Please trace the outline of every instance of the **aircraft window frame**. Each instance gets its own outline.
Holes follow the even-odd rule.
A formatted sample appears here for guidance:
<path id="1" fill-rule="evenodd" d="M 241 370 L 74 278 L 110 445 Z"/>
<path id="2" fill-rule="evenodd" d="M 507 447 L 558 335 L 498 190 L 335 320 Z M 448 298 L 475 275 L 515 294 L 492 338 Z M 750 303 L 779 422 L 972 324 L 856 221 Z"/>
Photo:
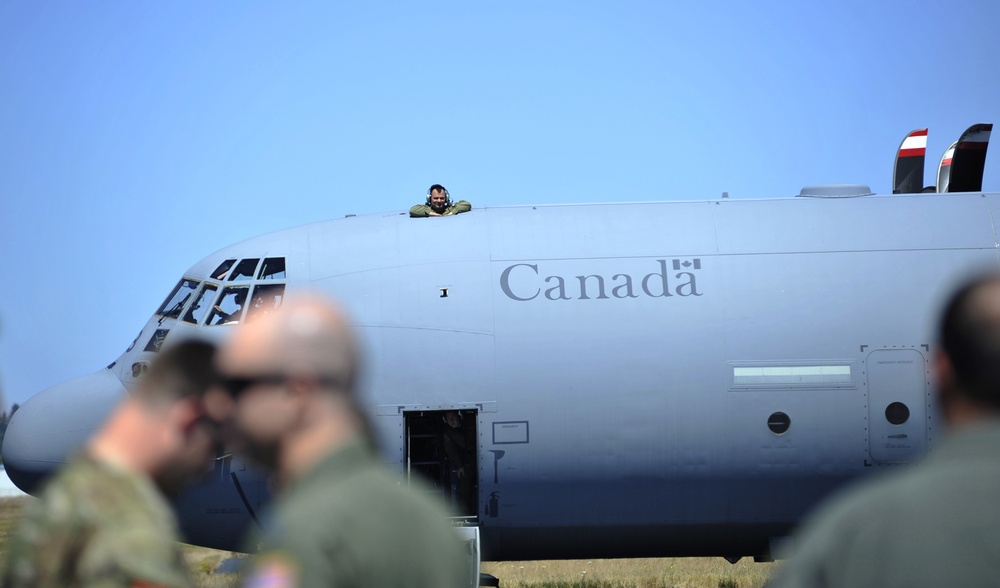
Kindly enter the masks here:
<path id="1" fill-rule="evenodd" d="M 172 318 L 176 319 L 180 317 L 184 308 L 187 304 L 200 285 L 201 281 L 193 278 L 183 277 L 164 301 L 155 314 L 167 318 Z M 184 296 L 181 298 L 182 292 Z M 169 307 L 170 311 L 166 311 Z"/>
<path id="2" fill-rule="evenodd" d="M 215 294 L 219 291 L 219 286 L 212 282 L 204 282 L 195 300 L 184 315 L 183 321 L 193 324 L 200 324 L 211 308 L 211 301 L 215 301 Z M 211 293 L 211 299 L 205 305 L 205 297 Z"/>
<path id="3" fill-rule="evenodd" d="M 268 314 L 279 307 L 283 303 L 286 284 L 282 282 L 274 283 L 262 283 L 256 284 L 251 295 L 249 308 L 246 315 L 245 320 L 249 321 Z"/>
<path id="4" fill-rule="evenodd" d="M 262 281 L 283 280 L 287 279 L 286 266 L 286 261 L 284 257 L 265 257 L 257 275 L 257 280 Z"/>
<path id="5" fill-rule="evenodd" d="M 245 258 L 236 263 L 229 272 L 225 280 L 228 282 L 242 282 L 253 281 L 262 258 Z"/>
<path id="6" fill-rule="evenodd" d="M 852 360 L 832 361 L 826 362 L 791 362 L 743 363 L 731 364 L 730 375 L 731 388 L 736 389 L 803 388 L 857 388 L 856 371 Z"/>
<path id="7" fill-rule="evenodd" d="M 170 329 L 157 329 L 150 338 L 143 351 L 146 352 L 159 352 Z"/>
<path id="8" fill-rule="evenodd" d="M 210 274 L 210 277 L 216 280 L 222 281 L 226 276 L 237 260 L 236 258 L 229 258 L 220 264 L 215 271 Z"/>
<path id="9" fill-rule="evenodd" d="M 202 281 L 193 301 L 182 302 L 186 309 L 181 311 L 185 322 L 205 326 L 218 326 L 238 323 L 266 314 L 282 305 L 287 291 L 287 268 L 285 256 L 270 256 L 260 255 L 241 258 L 228 258 L 219 264 L 209 278 Z M 233 292 L 244 292 L 243 303 L 237 308 Z M 181 296 L 174 293 L 169 301 L 175 303 Z M 165 302 L 163 308 L 172 308 Z M 185 276 L 188 281 L 195 279 Z"/>
<path id="10" fill-rule="evenodd" d="M 209 326 L 216 326 L 238 324 L 241 320 L 244 314 L 250 294 L 250 285 L 234 285 L 224 287 L 215 299 L 215 303 L 212 307 L 204 325 Z M 237 301 L 242 293 L 242 303 Z"/>

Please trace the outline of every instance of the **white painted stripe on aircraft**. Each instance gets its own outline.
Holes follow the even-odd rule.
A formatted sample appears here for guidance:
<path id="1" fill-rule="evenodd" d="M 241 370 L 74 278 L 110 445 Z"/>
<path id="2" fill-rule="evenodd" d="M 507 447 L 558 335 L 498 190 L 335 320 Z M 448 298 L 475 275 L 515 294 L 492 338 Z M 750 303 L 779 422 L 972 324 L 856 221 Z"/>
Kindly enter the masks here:
<path id="1" fill-rule="evenodd" d="M 919 135 L 917 136 L 909 136 L 905 138 L 900 148 L 901 149 L 909 149 L 926 148 L 927 139 L 927 135 Z"/>

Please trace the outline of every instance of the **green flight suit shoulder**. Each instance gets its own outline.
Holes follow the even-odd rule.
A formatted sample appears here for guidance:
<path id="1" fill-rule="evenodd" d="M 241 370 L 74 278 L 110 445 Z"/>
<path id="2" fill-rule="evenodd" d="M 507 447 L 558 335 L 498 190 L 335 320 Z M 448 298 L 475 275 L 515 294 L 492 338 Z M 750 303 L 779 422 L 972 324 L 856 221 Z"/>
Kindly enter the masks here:
<path id="1" fill-rule="evenodd" d="M 249 580 L 266 577 L 276 586 L 378 586 L 386 588 L 455 588 L 468 584 L 465 559 L 457 531 L 449 524 L 447 511 L 430 496 L 403 485 L 402 481 L 380 463 L 368 447 L 359 441 L 330 455 L 279 499 L 262 535 L 251 541 L 250 547 L 262 546 Z"/>
<path id="2" fill-rule="evenodd" d="M 415 218 L 427 217 L 432 208 L 428 205 L 424 204 L 419 204 L 411 207 L 410 212 L 410 217 Z"/>
<path id="3" fill-rule="evenodd" d="M 470 211 L 472 207 L 471 203 L 465 200 L 460 200 L 445 208 L 441 216 L 447 216 L 454 215 Z M 426 204 L 420 204 L 412 206 L 409 213 L 411 218 L 421 218 L 430 216 L 432 209 L 430 205 Z"/>
<path id="4" fill-rule="evenodd" d="M 465 200 L 460 200 L 451 206 L 446 209 L 445 215 L 449 215 L 458 214 L 470 211 L 472 207 L 471 203 Z"/>

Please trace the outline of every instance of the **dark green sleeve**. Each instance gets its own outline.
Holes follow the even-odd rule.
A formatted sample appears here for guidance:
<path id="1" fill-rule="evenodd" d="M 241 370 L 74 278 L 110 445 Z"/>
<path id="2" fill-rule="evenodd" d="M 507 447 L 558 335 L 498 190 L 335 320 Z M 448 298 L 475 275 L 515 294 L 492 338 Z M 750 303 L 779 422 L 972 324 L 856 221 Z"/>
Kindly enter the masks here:
<path id="1" fill-rule="evenodd" d="M 430 208 L 427 204 L 418 204 L 411 207 L 410 212 L 410 217 L 425 217 L 429 216 L 428 211 L 429 213 Z"/>
<path id="2" fill-rule="evenodd" d="M 454 204 L 449 212 L 451 214 L 457 214 L 466 212 L 470 211 L 472 207 L 470 202 L 464 200 L 460 200 Z"/>

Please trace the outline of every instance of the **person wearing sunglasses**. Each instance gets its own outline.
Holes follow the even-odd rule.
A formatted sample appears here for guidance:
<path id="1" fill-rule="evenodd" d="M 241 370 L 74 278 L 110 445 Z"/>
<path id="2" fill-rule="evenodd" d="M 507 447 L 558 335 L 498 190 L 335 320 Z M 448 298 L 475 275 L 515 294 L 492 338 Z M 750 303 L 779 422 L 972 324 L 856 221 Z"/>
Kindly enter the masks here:
<path id="1" fill-rule="evenodd" d="M 446 588 L 469 584 L 459 536 L 449 523 L 444 505 L 413 481 L 408 484 L 388 469 L 377 454 L 367 417 L 360 404 L 356 386 L 360 361 L 358 347 L 344 313 L 329 300 L 311 294 L 286 302 L 270 314 L 237 326 L 231 338 L 221 348 L 217 363 L 222 385 L 231 398 L 230 423 L 235 434 L 233 447 L 273 472 L 276 494 L 272 509 L 262 520 L 263 529 L 249 538 L 246 551 L 257 552 L 248 574 L 248 585 L 289 586 L 365 586 L 427 588 Z"/>

